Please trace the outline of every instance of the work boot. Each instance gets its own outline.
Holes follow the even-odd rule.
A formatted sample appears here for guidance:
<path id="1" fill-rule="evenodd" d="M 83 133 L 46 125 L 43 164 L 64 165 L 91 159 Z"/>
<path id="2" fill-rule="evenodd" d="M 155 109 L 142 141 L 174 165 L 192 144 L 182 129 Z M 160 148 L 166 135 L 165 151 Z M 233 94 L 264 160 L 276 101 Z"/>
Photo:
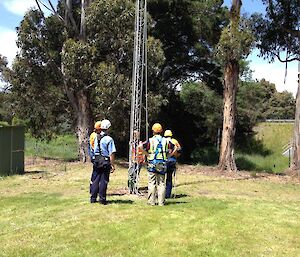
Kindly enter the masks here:
<path id="1" fill-rule="evenodd" d="M 96 203 L 97 202 L 95 198 L 91 198 L 90 201 L 90 203 Z"/>

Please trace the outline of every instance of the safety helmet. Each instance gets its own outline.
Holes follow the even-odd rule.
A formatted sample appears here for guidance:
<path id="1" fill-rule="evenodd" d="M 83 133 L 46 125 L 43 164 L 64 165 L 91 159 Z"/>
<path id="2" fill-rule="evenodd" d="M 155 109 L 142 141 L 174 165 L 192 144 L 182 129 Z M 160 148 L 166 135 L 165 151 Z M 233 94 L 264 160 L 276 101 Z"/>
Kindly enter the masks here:
<path id="1" fill-rule="evenodd" d="M 111 122 L 109 120 L 105 119 L 106 120 L 102 120 L 101 123 L 101 129 L 107 130 L 108 129 L 111 127 Z"/>
<path id="2" fill-rule="evenodd" d="M 162 132 L 163 129 L 162 128 L 161 124 L 157 123 L 155 123 L 152 127 L 152 131 L 156 133 L 158 133 Z"/>
<path id="3" fill-rule="evenodd" d="M 101 129 L 101 121 L 97 121 L 94 125 L 94 129 L 99 130 Z"/>
<path id="4" fill-rule="evenodd" d="M 164 132 L 164 136 L 167 137 L 172 137 L 173 135 L 171 130 L 167 130 Z"/>

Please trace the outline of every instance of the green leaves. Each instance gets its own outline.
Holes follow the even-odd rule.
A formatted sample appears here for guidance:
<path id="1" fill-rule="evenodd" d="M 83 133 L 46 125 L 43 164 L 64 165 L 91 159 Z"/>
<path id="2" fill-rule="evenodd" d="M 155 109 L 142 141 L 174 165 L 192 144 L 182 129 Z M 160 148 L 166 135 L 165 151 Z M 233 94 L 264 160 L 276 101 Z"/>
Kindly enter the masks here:
<path id="1" fill-rule="evenodd" d="M 260 49 L 261 55 L 272 61 L 276 58 L 283 62 L 287 61 L 300 60 L 300 47 L 299 49 L 300 39 L 299 21 L 300 13 L 300 7 L 299 0 L 292 0 L 288 1 L 282 0 L 271 0 L 269 1 L 263 0 L 264 4 L 266 4 L 266 14 L 264 18 L 262 15 L 256 14 L 252 15 L 253 27 L 258 37 L 257 46 Z M 280 55 L 285 51 L 285 56 Z"/>
<path id="2" fill-rule="evenodd" d="M 215 54 L 218 60 L 222 63 L 227 63 L 231 61 L 238 61 L 247 57 L 250 53 L 251 48 L 254 46 L 254 36 L 247 21 L 245 20 L 240 23 L 231 22 L 228 26 L 223 29 L 218 45 L 217 45 Z"/>

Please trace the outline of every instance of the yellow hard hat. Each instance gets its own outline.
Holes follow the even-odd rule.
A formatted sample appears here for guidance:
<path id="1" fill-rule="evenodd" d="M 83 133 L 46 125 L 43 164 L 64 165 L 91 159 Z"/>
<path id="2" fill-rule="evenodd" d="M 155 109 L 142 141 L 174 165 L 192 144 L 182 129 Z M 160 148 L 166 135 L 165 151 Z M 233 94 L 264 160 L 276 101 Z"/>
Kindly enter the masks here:
<path id="1" fill-rule="evenodd" d="M 101 121 L 97 121 L 94 125 L 94 129 L 99 130 L 101 129 Z"/>
<path id="2" fill-rule="evenodd" d="M 167 137 L 172 137 L 173 135 L 171 130 L 167 130 L 164 132 L 164 136 Z"/>
<path id="3" fill-rule="evenodd" d="M 152 131 L 156 133 L 158 133 L 162 132 L 163 129 L 162 128 L 161 124 L 157 123 L 155 123 L 152 127 Z"/>

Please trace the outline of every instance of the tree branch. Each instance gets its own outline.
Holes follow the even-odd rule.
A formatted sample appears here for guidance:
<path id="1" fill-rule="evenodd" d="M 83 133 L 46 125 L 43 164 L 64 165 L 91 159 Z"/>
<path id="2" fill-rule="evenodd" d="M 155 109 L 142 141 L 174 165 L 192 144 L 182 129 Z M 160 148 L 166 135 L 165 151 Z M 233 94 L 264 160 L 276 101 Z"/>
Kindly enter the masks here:
<path id="1" fill-rule="evenodd" d="M 75 31 L 78 36 L 79 34 L 79 30 L 75 20 L 73 16 L 72 7 L 72 0 L 66 0 L 64 1 L 66 10 L 65 20 L 65 24 L 68 25 L 68 21 L 67 23 L 68 18 L 69 18 Z"/>

